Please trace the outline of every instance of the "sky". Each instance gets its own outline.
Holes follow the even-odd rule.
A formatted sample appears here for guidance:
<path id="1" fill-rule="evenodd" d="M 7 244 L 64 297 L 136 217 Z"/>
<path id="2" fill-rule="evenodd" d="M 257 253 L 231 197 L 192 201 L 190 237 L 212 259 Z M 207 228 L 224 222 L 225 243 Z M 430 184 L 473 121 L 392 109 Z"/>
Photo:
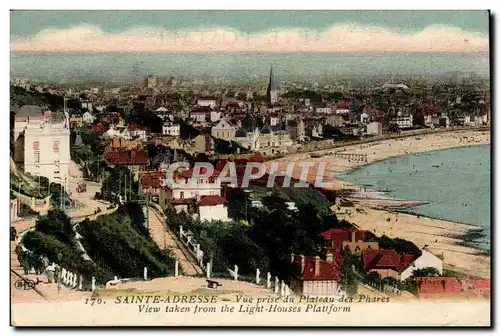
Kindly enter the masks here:
<path id="1" fill-rule="evenodd" d="M 218 52 L 231 53 L 254 52 L 335 52 L 379 53 L 384 52 L 450 53 L 487 53 L 489 48 L 489 20 L 487 11 L 268 11 L 48 11 L 17 11 L 11 11 L 11 50 L 31 52 L 111 52 L 118 53 L 139 52 L 154 53 L 177 52 L 209 53 Z"/>

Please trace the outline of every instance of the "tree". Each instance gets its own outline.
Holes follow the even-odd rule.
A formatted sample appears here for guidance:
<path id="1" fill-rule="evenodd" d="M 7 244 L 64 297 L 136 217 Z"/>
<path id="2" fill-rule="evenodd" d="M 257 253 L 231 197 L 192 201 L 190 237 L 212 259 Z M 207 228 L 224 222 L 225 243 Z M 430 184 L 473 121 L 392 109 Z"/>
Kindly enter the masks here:
<path id="1" fill-rule="evenodd" d="M 343 276 L 341 282 L 341 289 L 345 291 L 347 295 L 351 297 L 357 294 L 358 286 L 358 276 L 356 271 L 356 267 L 359 263 L 359 258 L 353 254 L 352 254 L 347 250 L 343 250 L 342 254 L 343 256 L 342 272 Z"/>
<path id="2" fill-rule="evenodd" d="M 412 277 L 423 277 L 434 276 L 438 276 L 440 275 L 440 271 L 437 269 L 433 267 L 425 267 L 425 268 L 413 270 L 412 275 Z"/>
<path id="3" fill-rule="evenodd" d="M 59 209 L 56 209 L 48 211 L 47 215 L 39 217 L 36 222 L 36 230 L 42 233 L 48 234 L 53 236 L 64 243 L 69 244 L 73 244 L 75 234 L 74 233 L 70 219 L 66 214 Z"/>

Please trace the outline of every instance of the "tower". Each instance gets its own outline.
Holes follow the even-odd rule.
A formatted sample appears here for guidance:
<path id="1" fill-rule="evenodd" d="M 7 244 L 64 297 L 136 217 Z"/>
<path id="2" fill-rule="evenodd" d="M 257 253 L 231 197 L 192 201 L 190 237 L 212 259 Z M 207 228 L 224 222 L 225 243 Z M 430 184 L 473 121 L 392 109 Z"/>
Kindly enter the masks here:
<path id="1" fill-rule="evenodd" d="M 278 100 L 278 94 L 276 86 L 274 80 L 272 68 L 271 66 L 269 80 L 267 91 L 267 103 L 271 105 L 276 103 Z"/>

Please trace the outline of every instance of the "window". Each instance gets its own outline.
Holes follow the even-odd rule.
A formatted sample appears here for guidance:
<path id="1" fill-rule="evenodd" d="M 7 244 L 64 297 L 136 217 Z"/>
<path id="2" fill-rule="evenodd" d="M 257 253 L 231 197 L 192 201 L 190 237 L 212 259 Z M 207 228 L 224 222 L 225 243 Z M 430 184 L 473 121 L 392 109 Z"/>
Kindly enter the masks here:
<path id="1" fill-rule="evenodd" d="M 39 141 L 35 141 L 34 143 L 33 141 L 33 149 L 35 150 L 39 150 Z"/>
<path id="2" fill-rule="evenodd" d="M 183 199 L 184 199 L 184 192 L 181 191 L 180 194 L 180 198 Z"/>
<path id="3" fill-rule="evenodd" d="M 55 152 L 59 152 L 59 141 L 54 141 L 53 144 L 53 151 Z"/>
<path id="4" fill-rule="evenodd" d="M 34 155 L 34 159 L 35 163 L 39 163 L 40 161 L 40 154 L 39 152 L 35 152 Z"/>

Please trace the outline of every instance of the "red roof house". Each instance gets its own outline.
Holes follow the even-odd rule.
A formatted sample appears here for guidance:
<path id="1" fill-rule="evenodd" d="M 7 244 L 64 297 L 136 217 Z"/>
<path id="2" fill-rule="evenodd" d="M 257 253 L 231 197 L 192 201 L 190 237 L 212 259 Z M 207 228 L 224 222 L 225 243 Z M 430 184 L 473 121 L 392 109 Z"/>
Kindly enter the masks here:
<path id="1" fill-rule="evenodd" d="M 454 277 L 420 277 L 415 280 L 417 280 L 417 291 L 419 298 L 432 298 L 461 297 L 484 298 L 488 299 L 490 296 L 490 279 L 469 279 L 460 281 Z"/>
<path id="2" fill-rule="evenodd" d="M 328 253 L 325 261 L 318 256 L 314 257 L 308 256 L 294 256 L 292 264 L 295 271 L 295 275 L 291 280 L 291 289 L 295 292 L 305 295 L 324 296 L 329 296 L 338 294 L 340 287 L 340 282 L 342 278 L 342 269 L 343 259 L 339 250 L 334 254 Z"/>
<path id="3" fill-rule="evenodd" d="M 201 196 L 200 200 L 198 202 L 198 206 L 210 206 L 223 205 L 227 204 L 227 200 L 225 198 L 218 195 L 208 195 L 206 196 Z"/>
<path id="4" fill-rule="evenodd" d="M 364 241 L 365 237 L 365 232 L 354 228 L 332 228 L 320 234 L 324 238 L 332 242 L 338 242 L 343 243 L 341 242 L 356 241 Z"/>
<path id="5" fill-rule="evenodd" d="M 452 277 L 420 277 L 416 279 L 417 283 L 417 293 L 420 298 L 431 298 L 455 296 L 460 296 L 462 287 L 460 283 L 456 278 Z"/>
<path id="6" fill-rule="evenodd" d="M 160 171 L 158 172 L 145 172 L 141 174 L 139 183 L 140 187 L 140 193 L 150 193 L 159 194 L 162 187 L 163 182 L 166 177 L 166 171 Z"/>
<path id="7" fill-rule="evenodd" d="M 397 279 L 399 278 L 399 273 L 407 268 L 412 262 L 418 258 L 418 255 L 406 254 L 399 254 L 394 250 L 367 250 L 362 253 L 362 267 L 367 272 L 374 270 L 383 277 L 393 277 Z"/>
<path id="8" fill-rule="evenodd" d="M 116 150 L 108 152 L 104 157 L 105 162 L 109 165 L 148 165 L 148 154 L 147 150 L 131 149 L 129 150 Z"/>

